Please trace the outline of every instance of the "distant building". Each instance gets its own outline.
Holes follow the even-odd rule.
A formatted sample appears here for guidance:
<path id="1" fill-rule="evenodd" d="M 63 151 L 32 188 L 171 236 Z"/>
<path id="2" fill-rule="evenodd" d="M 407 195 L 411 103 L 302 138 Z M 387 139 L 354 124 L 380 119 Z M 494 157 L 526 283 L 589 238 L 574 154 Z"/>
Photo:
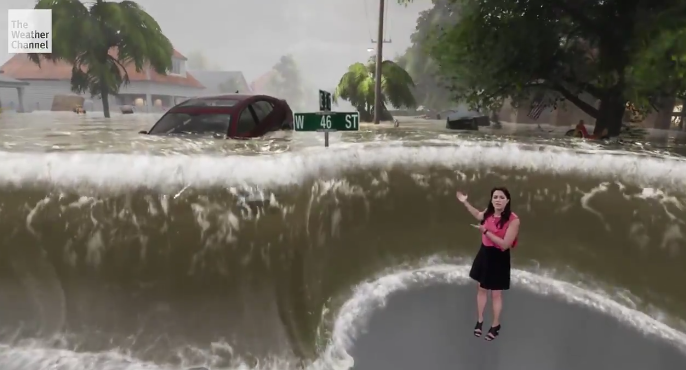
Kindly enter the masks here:
<path id="1" fill-rule="evenodd" d="M 109 97 L 110 107 L 114 108 L 121 105 L 133 105 L 150 109 L 156 107 L 169 107 L 184 99 L 202 94 L 205 87 L 190 74 L 186 72 L 186 58 L 175 49 L 172 59 L 172 70 L 166 75 L 159 74 L 148 67 L 139 73 L 130 65 L 126 66 L 130 81 L 128 85 L 122 86 L 118 96 Z M 54 95 L 73 95 L 70 82 L 72 67 L 69 63 L 61 62 L 55 63 L 48 61 L 43 61 L 40 67 L 29 60 L 26 54 L 17 54 L 0 67 L 0 73 L 20 81 L 29 83 L 24 89 L 23 105 L 26 111 L 39 110 L 51 110 Z M 6 107 L 14 104 L 19 105 L 17 92 L 6 89 L 0 89 L 0 99 Z M 102 103 L 99 97 L 91 98 L 87 92 L 84 96 L 89 106 L 87 110 L 102 110 Z"/>
<path id="2" fill-rule="evenodd" d="M 251 90 L 255 93 L 265 93 L 268 87 L 268 85 L 271 80 L 277 73 L 275 70 L 270 70 L 270 71 L 262 75 L 253 81 L 250 85 Z"/>
<path id="3" fill-rule="evenodd" d="M 242 72 L 236 71 L 223 71 L 201 70 L 191 70 L 190 73 L 206 88 L 202 93 L 206 95 L 213 95 L 225 93 L 235 93 L 237 89 L 239 93 L 244 94 L 253 93 Z M 230 87 L 231 87 L 233 91 L 223 91 Z"/>
<path id="4" fill-rule="evenodd" d="M 6 105 L 3 105 L 3 101 L 0 99 L 0 108 L 8 108 L 11 110 L 15 110 L 19 112 L 24 112 L 24 104 L 23 106 L 25 88 L 30 84 L 28 82 L 22 81 L 17 80 L 11 77 L 4 75 L 0 70 L 0 89 L 4 90 L 9 89 L 16 89 L 16 93 L 10 90 L 9 95 L 14 97 L 14 100 L 11 99 L 6 102 Z M 5 92 L 7 95 L 7 91 L 2 91 Z"/>

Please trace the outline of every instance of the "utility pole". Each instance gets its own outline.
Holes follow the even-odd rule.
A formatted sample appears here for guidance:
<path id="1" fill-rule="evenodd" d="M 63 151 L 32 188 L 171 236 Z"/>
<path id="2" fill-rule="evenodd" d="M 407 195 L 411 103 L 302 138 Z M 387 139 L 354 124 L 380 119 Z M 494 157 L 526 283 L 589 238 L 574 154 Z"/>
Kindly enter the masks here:
<path id="1" fill-rule="evenodd" d="M 382 98 L 381 90 L 383 53 L 383 43 L 391 43 L 391 40 L 384 40 L 384 22 L 385 0 L 379 0 L 379 10 L 378 33 L 376 43 L 375 89 L 374 112 L 374 124 L 379 124 L 381 116 Z M 373 39 L 371 43 L 375 43 Z"/>

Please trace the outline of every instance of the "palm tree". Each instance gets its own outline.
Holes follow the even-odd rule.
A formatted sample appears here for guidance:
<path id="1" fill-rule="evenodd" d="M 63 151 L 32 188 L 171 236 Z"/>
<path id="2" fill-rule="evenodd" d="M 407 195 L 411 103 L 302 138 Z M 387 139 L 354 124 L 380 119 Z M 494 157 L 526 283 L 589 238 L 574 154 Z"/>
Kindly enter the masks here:
<path id="1" fill-rule="evenodd" d="M 356 63 L 350 66 L 348 70 L 341 79 L 333 95 L 334 103 L 340 99 L 347 100 L 358 110 L 363 121 L 368 122 L 372 121 L 374 109 L 375 65 L 374 56 L 366 64 Z M 412 108 L 416 106 L 416 102 L 412 92 L 414 82 L 408 73 L 394 62 L 387 60 L 382 63 L 382 93 L 383 109 L 381 116 L 381 120 L 391 120 L 392 117 L 385 106 L 389 104 L 397 108 Z"/>
<path id="2" fill-rule="evenodd" d="M 35 9 L 52 9 L 53 17 L 53 54 L 30 54 L 29 58 L 39 66 L 42 60 L 55 62 L 62 61 L 70 63 L 72 67 L 71 88 L 76 93 L 90 92 L 92 96 L 100 96 L 103 103 L 104 117 L 110 118 L 108 96 L 117 95 L 121 86 L 129 83 L 129 76 L 125 66 L 133 66 L 138 73 L 148 66 L 158 73 L 165 74 L 171 69 L 173 50 L 172 44 L 162 32 L 157 21 L 133 1 L 109 2 L 98 0 L 88 6 L 77 0 L 39 0 Z"/>

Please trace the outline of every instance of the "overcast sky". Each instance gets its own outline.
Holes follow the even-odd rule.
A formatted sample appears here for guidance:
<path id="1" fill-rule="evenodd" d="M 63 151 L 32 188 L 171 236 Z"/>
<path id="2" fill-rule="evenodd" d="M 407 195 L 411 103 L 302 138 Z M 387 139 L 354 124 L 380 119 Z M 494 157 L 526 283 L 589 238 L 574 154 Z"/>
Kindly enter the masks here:
<path id="1" fill-rule="evenodd" d="M 139 4 L 159 22 L 163 31 L 181 53 L 186 54 L 195 50 L 203 51 L 211 61 L 226 70 L 238 70 L 243 72 L 249 82 L 266 72 L 277 62 L 281 55 L 289 53 L 294 55 L 308 81 L 318 87 L 327 88 L 335 86 L 349 64 L 359 61 L 365 61 L 371 54 L 366 48 L 373 47 L 369 38 L 376 38 L 379 0 L 373 0 L 138 0 Z M 402 53 L 410 44 L 409 37 L 415 28 L 418 12 L 431 7 L 431 0 L 417 0 L 408 7 L 398 5 L 396 0 L 388 0 L 386 38 L 393 42 L 385 45 L 384 54 L 388 59 Z M 0 38 L 0 60 L 3 63 L 12 56 L 7 53 L 7 9 L 32 8 L 36 0 L 0 0 L 0 9 L 2 13 L 0 31 L 5 35 Z"/>

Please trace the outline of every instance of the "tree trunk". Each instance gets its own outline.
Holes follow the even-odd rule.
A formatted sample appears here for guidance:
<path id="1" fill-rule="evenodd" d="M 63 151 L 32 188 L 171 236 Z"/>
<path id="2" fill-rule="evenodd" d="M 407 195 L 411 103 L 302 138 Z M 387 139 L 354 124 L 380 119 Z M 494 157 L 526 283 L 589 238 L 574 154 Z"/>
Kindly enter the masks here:
<path id="1" fill-rule="evenodd" d="M 604 130 L 607 130 L 607 136 L 611 137 L 615 137 L 619 135 L 622 127 L 623 119 L 626 108 L 626 102 L 621 93 L 614 92 L 608 94 L 602 99 L 598 110 L 598 114 L 593 134 L 597 137 L 605 136 Z"/>
<path id="2" fill-rule="evenodd" d="M 672 126 L 672 117 L 676 101 L 676 97 L 664 97 L 659 100 L 658 109 L 655 113 L 655 124 L 652 126 L 657 129 L 669 130 Z"/>
<path id="3" fill-rule="evenodd" d="M 379 120 L 379 123 L 375 122 L 373 123 L 378 124 L 384 121 L 390 121 L 394 120 L 392 115 L 389 111 L 384 103 L 382 103 L 381 108 L 380 115 L 378 116 Z M 371 113 L 374 118 L 377 118 L 375 110 L 375 107 L 373 107 Z"/>
<path id="4" fill-rule="evenodd" d="M 373 120 L 373 114 L 364 106 L 358 106 L 356 108 L 360 115 L 360 121 L 363 122 L 372 122 Z"/>
<path id="5" fill-rule="evenodd" d="M 110 118 L 109 96 L 108 91 L 106 87 L 102 86 L 101 89 L 101 96 L 103 109 L 104 117 L 106 118 Z"/>

